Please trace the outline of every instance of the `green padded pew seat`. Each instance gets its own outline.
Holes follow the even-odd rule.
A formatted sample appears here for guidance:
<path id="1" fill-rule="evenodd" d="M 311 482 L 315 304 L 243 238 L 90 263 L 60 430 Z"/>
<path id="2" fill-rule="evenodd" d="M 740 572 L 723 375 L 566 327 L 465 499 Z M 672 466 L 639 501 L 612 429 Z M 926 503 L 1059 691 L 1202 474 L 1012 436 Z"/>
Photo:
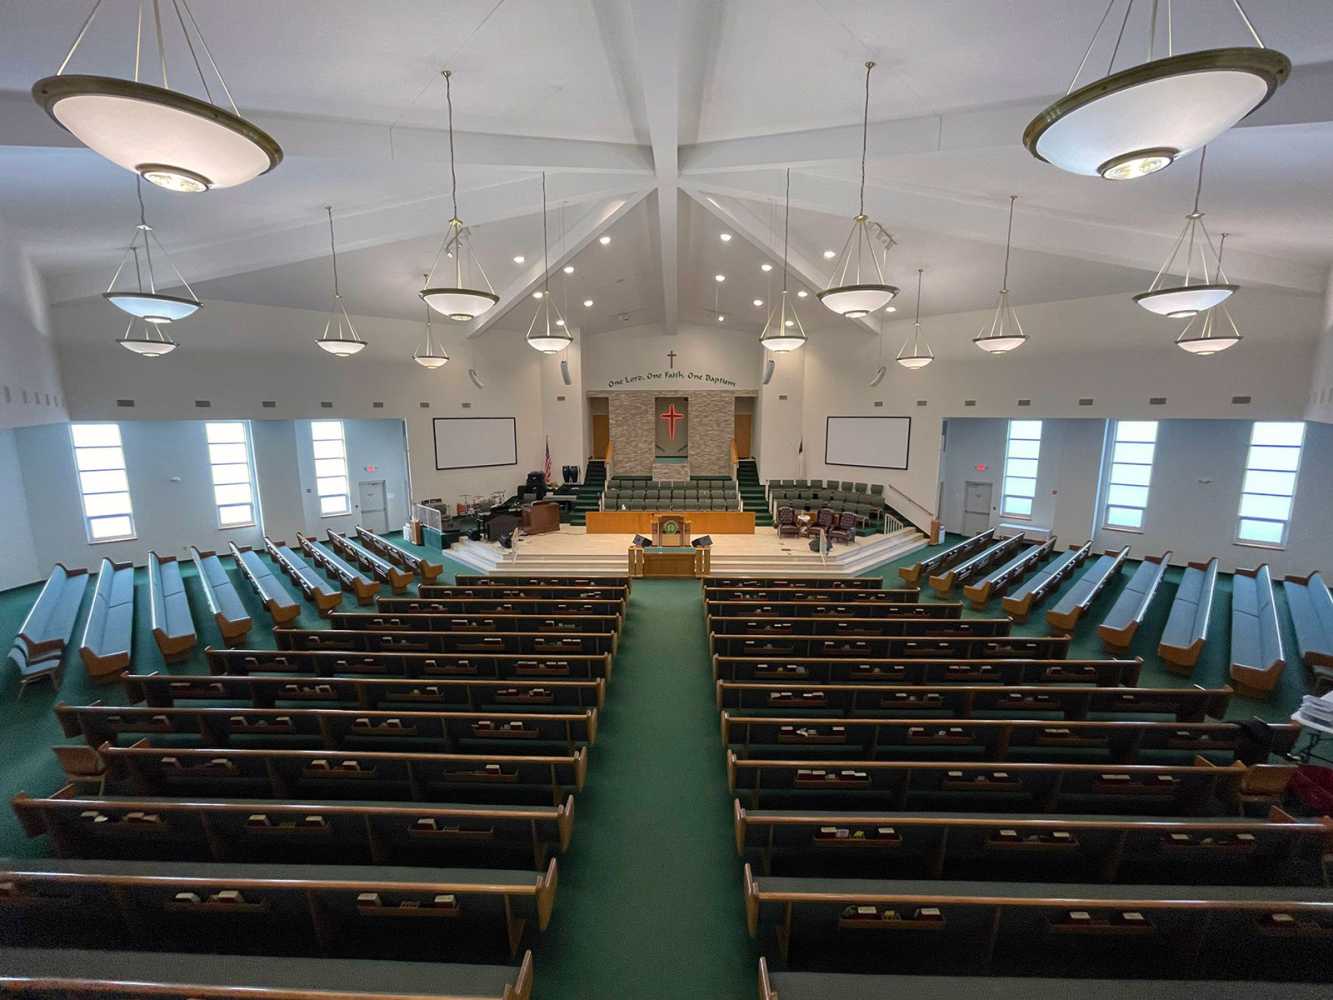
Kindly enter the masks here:
<path id="1" fill-rule="evenodd" d="M 238 547 L 234 541 L 229 543 L 234 561 L 276 624 L 284 624 L 298 617 L 302 608 L 259 554 L 248 547 Z"/>

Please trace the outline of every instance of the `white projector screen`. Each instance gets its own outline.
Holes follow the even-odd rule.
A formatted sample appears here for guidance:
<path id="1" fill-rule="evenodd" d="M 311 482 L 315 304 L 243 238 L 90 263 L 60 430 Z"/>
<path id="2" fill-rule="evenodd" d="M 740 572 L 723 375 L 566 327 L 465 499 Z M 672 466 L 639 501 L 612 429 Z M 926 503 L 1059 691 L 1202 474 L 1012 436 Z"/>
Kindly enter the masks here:
<path id="1" fill-rule="evenodd" d="M 827 416 L 826 421 L 825 464 L 832 465 L 903 470 L 908 469 L 911 417 L 869 416 Z"/>
<path id="2" fill-rule="evenodd" d="M 483 417 L 437 418 L 433 422 L 436 470 L 447 470 L 517 465 L 516 417 L 489 418 Z"/>

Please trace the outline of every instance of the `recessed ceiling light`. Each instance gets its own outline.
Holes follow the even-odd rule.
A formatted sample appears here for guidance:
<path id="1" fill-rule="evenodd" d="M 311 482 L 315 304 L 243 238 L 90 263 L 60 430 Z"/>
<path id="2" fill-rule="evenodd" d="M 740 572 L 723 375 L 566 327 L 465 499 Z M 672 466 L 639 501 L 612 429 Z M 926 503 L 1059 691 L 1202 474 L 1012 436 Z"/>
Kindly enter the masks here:
<path id="1" fill-rule="evenodd" d="M 763 304 L 763 300 L 758 298 L 753 300 L 753 305 L 756 307 L 761 307 Z"/>
<path id="2" fill-rule="evenodd" d="M 805 298 L 808 296 L 808 292 L 803 289 L 797 292 L 798 298 Z"/>
<path id="3" fill-rule="evenodd" d="M 717 321 L 721 323 L 721 322 L 725 322 L 725 315 L 720 313 L 717 317 Z"/>
<path id="4" fill-rule="evenodd" d="M 832 259 L 837 256 L 836 251 L 829 249 L 825 249 L 823 252 L 824 259 Z"/>
<path id="5" fill-rule="evenodd" d="M 543 292 L 539 290 L 533 293 L 532 298 L 539 300 L 543 298 Z"/>
<path id="6" fill-rule="evenodd" d="M 512 259 L 515 264 L 521 264 L 525 263 L 525 256 L 521 255 L 515 255 Z"/>
<path id="7" fill-rule="evenodd" d="M 887 313 L 893 313 L 897 311 L 897 306 L 889 305 L 883 310 Z"/>
<path id="8" fill-rule="evenodd" d="M 715 281 L 720 283 L 726 281 L 726 276 L 723 274 L 715 274 Z"/>
<path id="9" fill-rule="evenodd" d="M 718 235 L 720 240 L 725 243 L 730 242 L 732 238 L 732 234 L 727 232 L 723 232 Z"/>
<path id="10" fill-rule="evenodd" d="M 609 245 L 611 241 L 611 237 L 608 235 L 604 235 L 599 238 L 599 243 L 603 246 Z"/>
<path id="11" fill-rule="evenodd" d="M 594 300 L 590 298 L 583 301 L 583 306 L 586 308 L 591 308 L 594 304 Z"/>
<path id="12" fill-rule="evenodd" d="M 567 265 L 562 268 L 564 274 L 570 274 L 574 273 L 575 269 L 572 265 Z"/>
<path id="13" fill-rule="evenodd" d="M 766 273 L 771 272 L 773 268 L 771 264 L 766 262 L 761 265 L 761 271 Z"/>

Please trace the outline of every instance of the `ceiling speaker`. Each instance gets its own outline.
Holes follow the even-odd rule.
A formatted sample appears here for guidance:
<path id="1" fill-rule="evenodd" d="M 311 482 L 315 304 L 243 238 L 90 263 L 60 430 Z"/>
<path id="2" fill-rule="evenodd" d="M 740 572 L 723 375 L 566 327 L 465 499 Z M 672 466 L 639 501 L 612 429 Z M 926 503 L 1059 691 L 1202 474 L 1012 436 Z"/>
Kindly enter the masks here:
<path id="1" fill-rule="evenodd" d="M 775 361 L 771 358 L 766 360 L 764 373 L 762 381 L 764 385 L 769 384 L 775 372 Z"/>
<path id="2" fill-rule="evenodd" d="M 468 376 L 474 385 L 479 389 L 483 389 L 486 387 L 484 381 L 475 369 L 471 368 L 468 371 Z"/>
<path id="3" fill-rule="evenodd" d="M 560 362 L 560 369 L 561 375 L 564 385 L 568 386 L 572 385 L 572 378 L 567 360 L 563 359 Z"/>

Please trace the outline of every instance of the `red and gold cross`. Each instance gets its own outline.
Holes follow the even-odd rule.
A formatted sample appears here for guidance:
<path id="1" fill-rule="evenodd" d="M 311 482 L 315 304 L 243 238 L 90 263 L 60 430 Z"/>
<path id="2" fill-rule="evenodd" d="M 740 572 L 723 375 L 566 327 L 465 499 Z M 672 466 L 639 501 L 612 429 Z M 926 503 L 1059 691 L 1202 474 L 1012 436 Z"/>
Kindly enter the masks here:
<path id="1" fill-rule="evenodd" d="M 677 410 L 673 402 L 658 417 L 667 424 L 669 439 L 673 441 L 676 439 L 677 429 L 678 423 L 686 418 L 685 414 Z"/>

